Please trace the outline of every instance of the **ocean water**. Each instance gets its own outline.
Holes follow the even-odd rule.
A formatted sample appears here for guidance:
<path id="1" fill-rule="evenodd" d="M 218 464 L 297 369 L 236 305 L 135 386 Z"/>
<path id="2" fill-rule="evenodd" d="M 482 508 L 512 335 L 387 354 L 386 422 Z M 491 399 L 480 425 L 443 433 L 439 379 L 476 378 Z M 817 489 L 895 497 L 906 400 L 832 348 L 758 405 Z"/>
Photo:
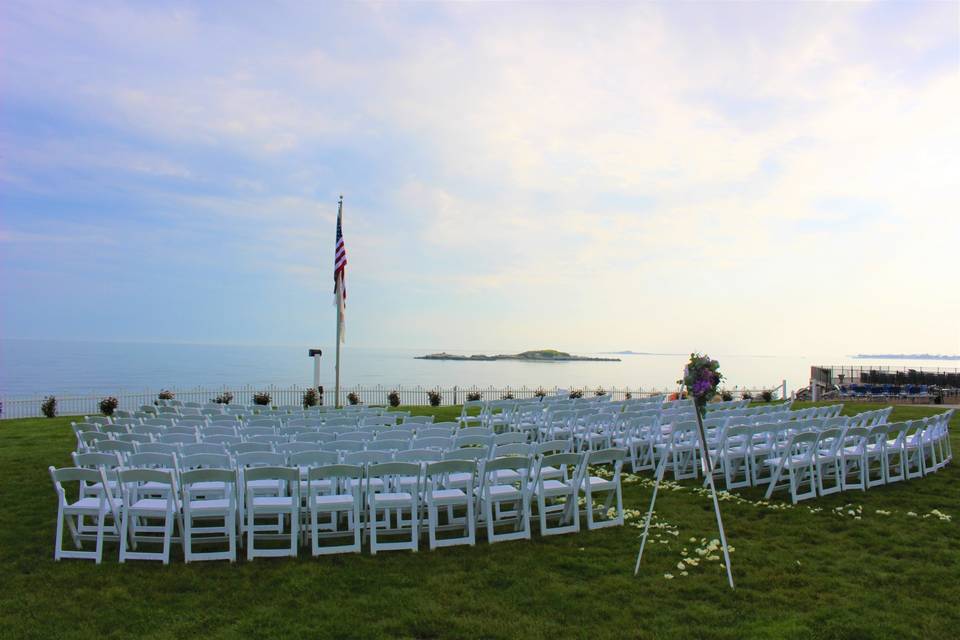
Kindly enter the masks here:
<path id="1" fill-rule="evenodd" d="M 313 366 L 306 346 L 248 346 L 191 344 L 93 342 L 0 339 L 0 395 L 11 397 L 44 394 L 106 394 L 170 388 L 312 384 Z M 418 360 L 413 357 L 426 353 L 422 350 L 357 348 L 346 345 L 342 353 L 341 377 L 343 385 L 501 387 L 599 387 L 662 388 L 674 387 L 689 354 L 661 355 L 621 355 L 621 362 L 525 362 L 515 361 L 469 362 Z M 727 378 L 726 387 L 767 388 L 778 387 L 785 378 L 790 391 L 807 385 L 811 365 L 831 365 L 913 367 L 937 367 L 937 362 L 904 360 L 857 360 L 839 355 L 800 356 L 714 354 Z M 334 348 L 324 348 L 322 384 L 331 388 L 334 380 Z M 510 352 L 506 350 L 445 350 L 456 354 Z"/>

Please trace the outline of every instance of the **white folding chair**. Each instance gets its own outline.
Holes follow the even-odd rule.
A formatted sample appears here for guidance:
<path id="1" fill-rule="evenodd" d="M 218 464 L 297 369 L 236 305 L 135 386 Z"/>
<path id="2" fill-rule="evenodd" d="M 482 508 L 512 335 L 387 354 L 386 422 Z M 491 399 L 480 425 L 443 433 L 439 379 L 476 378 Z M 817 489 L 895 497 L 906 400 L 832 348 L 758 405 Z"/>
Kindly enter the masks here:
<path id="1" fill-rule="evenodd" d="M 120 516 L 118 510 L 121 501 L 116 501 L 110 491 L 98 490 L 93 496 L 89 490 L 91 486 L 107 487 L 107 480 L 103 468 L 93 469 L 74 467 L 57 469 L 51 466 L 49 470 L 58 499 L 58 508 L 54 558 L 58 562 L 61 558 L 94 559 L 96 564 L 101 564 L 104 539 L 108 536 L 106 518 L 112 516 L 114 524 L 120 522 Z M 93 537 L 96 546 L 94 551 L 83 551 L 82 541 L 90 539 L 90 535 L 81 532 L 79 525 L 85 516 L 96 519 Z M 78 483 L 78 499 L 71 502 L 63 485 L 72 482 Z M 63 534 L 65 522 L 76 550 L 67 550 L 63 548 Z M 116 539 L 116 526 L 110 526 L 110 538 Z"/>
<path id="2" fill-rule="evenodd" d="M 276 557 L 289 556 L 296 557 L 300 533 L 300 521 L 299 517 L 300 505 L 299 489 L 300 485 L 300 471 L 296 468 L 277 466 L 257 466 L 243 469 L 243 482 L 245 500 L 247 547 L 247 559 L 251 560 L 256 557 Z M 289 538 L 289 548 L 256 548 L 257 538 L 268 538 L 274 540 Z M 261 528 L 256 524 L 257 516 L 266 516 L 278 519 L 278 533 L 267 533 L 267 529 L 274 528 L 272 523 L 266 528 Z M 276 492 L 271 491 L 271 495 L 264 495 L 261 489 L 264 483 L 279 488 Z M 284 523 L 289 517 L 289 533 L 283 533 Z"/>
<path id="3" fill-rule="evenodd" d="M 477 472 L 477 462 L 470 460 L 447 460 L 432 462 L 426 465 L 424 488 L 424 495 L 427 511 L 429 547 L 432 550 L 436 548 L 464 544 L 475 545 L 475 480 Z M 447 530 L 459 530 L 464 533 L 460 536 L 439 538 L 438 533 Z M 443 526 L 440 522 L 440 508 L 447 509 L 447 520 Z M 462 517 L 456 518 L 454 511 L 461 507 L 464 513 Z M 451 482 L 451 476 L 458 477 L 457 482 Z"/>
<path id="4" fill-rule="evenodd" d="M 583 466 L 582 481 L 587 519 L 587 526 L 590 530 L 614 526 L 621 526 L 624 522 L 621 479 L 622 465 L 626 455 L 626 449 L 609 448 L 587 452 Z M 590 468 L 612 465 L 609 478 L 590 475 Z M 597 494 L 606 494 L 606 498 L 598 507 L 594 505 L 594 499 Z M 611 508 L 615 508 L 615 515 L 610 515 Z"/>
<path id="5" fill-rule="evenodd" d="M 362 495 L 359 489 L 363 479 L 363 467 L 359 465 L 334 464 L 325 466 L 311 467 L 307 470 L 307 504 L 312 550 L 313 555 L 340 553 L 357 553 L 361 552 L 362 530 Z M 352 543 L 335 545 L 321 545 L 321 538 L 342 538 L 346 536 L 352 537 Z M 327 524 L 320 521 L 321 515 L 328 515 L 330 520 Z M 346 523 L 346 530 L 340 530 L 340 522 Z"/>
<path id="6" fill-rule="evenodd" d="M 179 500 L 173 471 L 157 469 L 119 469 L 118 480 L 123 492 L 123 502 L 121 510 L 120 562 L 124 563 L 127 559 L 159 560 L 164 564 L 169 564 L 170 547 L 173 540 L 175 523 L 183 531 Z M 163 546 L 160 552 L 135 551 L 139 543 L 158 543 Z M 150 524 L 151 520 L 163 519 L 162 525 Z"/>
<path id="7" fill-rule="evenodd" d="M 183 548 L 186 562 L 227 559 L 231 562 L 236 562 L 236 525 L 237 521 L 236 490 L 236 476 L 234 470 L 217 468 L 202 468 L 181 472 L 180 481 L 182 494 L 181 498 L 184 526 Z M 193 542 L 203 543 L 220 542 L 226 540 L 228 547 L 226 551 L 210 551 L 198 552 L 193 550 Z M 203 525 L 196 525 L 195 520 L 202 521 Z M 210 487 L 216 487 L 212 492 Z"/>

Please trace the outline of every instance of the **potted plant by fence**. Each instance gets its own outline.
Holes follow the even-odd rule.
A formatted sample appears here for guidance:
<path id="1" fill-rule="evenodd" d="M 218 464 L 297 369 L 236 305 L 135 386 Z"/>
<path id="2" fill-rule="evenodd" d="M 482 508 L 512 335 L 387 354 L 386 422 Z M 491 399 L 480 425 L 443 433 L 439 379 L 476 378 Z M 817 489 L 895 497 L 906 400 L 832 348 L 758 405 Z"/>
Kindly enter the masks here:
<path id="1" fill-rule="evenodd" d="M 169 390 L 163 389 L 158 394 L 158 399 L 163 400 L 171 400 L 175 398 L 175 393 Z"/>
<path id="2" fill-rule="evenodd" d="M 387 397 L 389 405 L 395 408 L 400 406 L 400 393 L 396 390 L 394 390 L 389 393 Z"/>
<path id="3" fill-rule="evenodd" d="M 515 399 L 514 394 L 510 391 L 509 391 L 504 394 L 501 397 L 502 400 L 511 400 Z"/>
<path id="4" fill-rule="evenodd" d="M 466 401 L 479 401 L 482 397 L 480 392 L 473 391 L 475 392 L 468 392 L 466 395 Z"/>
<path id="5" fill-rule="evenodd" d="M 357 393 L 351 392 L 347 394 L 347 399 L 350 405 L 357 405 L 360 403 L 360 399 Z"/>
<path id="6" fill-rule="evenodd" d="M 547 396 L 547 392 L 541 387 L 534 392 L 534 397 L 540 398 L 541 399 Z"/>
<path id="7" fill-rule="evenodd" d="M 732 401 L 733 399 L 733 395 L 730 391 L 726 390 L 722 390 L 721 393 L 721 399 L 724 401 Z"/>
<path id="8" fill-rule="evenodd" d="M 234 400 L 234 396 L 230 391 L 226 391 L 214 397 L 213 402 L 217 404 L 229 404 Z"/>
<path id="9" fill-rule="evenodd" d="M 102 414 L 106 416 L 112 416 L 119 405 L 119 400 L 115 397 L 105 397 L 99 401 L 99 408 Z"/>
<path id="10" fill-rule="evenodd" d="M 302 399 L 302 404 L 305 409 L 311 407 L 317 406 L 319 402 L 320 397 L 317 389 L 313 388 L 308 388 L 304 393 Z"/>
<path id="11" fill-rule="evenodd" d="M 428 399 L 430 406 L 436 407 L 440 405 L 442 398 L 441 393 L 437 390 L 428 390 L 427 393 Z"/>
<path id="12" fill-rule="evenodd" d="M 595 397 L 601 397 L 607 395 L 607 391 L 601 387 L 598 387 L 594 392 Z"/>
<path id="13" fill-rule="evenodd" d="M 54 418 L 57 413 L 57 402 L 56 397 L 51 395 L 46 397 L 41 404 L 41 411 L 46 418 Z"/>
<path id="14" fill-rule="evenodd" d="M 253 394 L 252 399 L 254 404 L 262 406 L 270 405 L 272 399 L 270 394 L 266 392 L 258 392 Z"/>
<path id="15" fill-rule="evenodd" d="M 753 394 L 748 391 L 746 391 L 741 394 L 741 399 L 746 400 L 752 400 L 753 396 L 751 395 Z"/>
<path id="16" fill-rule="evenodd" d="M 633 396 L 631 392 L 626 392 L 624 398 L 625 396 L 625 400 L 630 400 L 634 397 Z"/>
<path id="17" fill-rule="evenodd" d="M 765 402 L 772 402 L 773 398 L 773 394 L 772 390 L 763 390 L 761 393 L 761 399 Z"/>
<path id="18" fill-rule="evenodd" d="M 583 397 L 583 391 L 581 390 L 574 389 L 569 392 L 569 398 L 572 399 L 578 399 Z"/>

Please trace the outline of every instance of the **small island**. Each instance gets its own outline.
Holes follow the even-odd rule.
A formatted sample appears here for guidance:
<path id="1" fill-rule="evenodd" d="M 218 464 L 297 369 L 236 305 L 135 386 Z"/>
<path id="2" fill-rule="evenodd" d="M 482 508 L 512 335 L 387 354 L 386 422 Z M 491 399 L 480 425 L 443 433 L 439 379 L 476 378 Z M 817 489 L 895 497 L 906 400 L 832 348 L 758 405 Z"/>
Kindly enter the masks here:
<path id="1" fill-rule="evenodd" d="M 414 357 L 415 359 L 436 360 L 475 361 L 518 360 L 525 361 L 544 362 L 590 361 L 619 362 L 620 358 L 610 358 L 579 356 L 564 352 L 550 349 L 525 351 L 517 354 L 506 354 L 488 355 L 478 354 L 467 356 L 450 354 L 443 352 Z"/>

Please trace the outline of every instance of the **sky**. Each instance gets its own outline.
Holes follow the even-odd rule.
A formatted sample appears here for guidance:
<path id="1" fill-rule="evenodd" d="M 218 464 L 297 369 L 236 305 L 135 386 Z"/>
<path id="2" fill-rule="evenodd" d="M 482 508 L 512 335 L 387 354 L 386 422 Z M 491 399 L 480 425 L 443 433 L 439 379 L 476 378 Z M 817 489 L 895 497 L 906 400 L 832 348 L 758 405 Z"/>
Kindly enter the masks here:
<path id="1" fill-rule="evenodd" d="M 354 346 L 485 350 L 542 348 L 799 355 L 811 353 L 960 353 L 960 2 L 526 3 L 7 2 L 0 9 L 0 337 L 333 346 L 332 268 L 337 195 L 343 194 L 348 286 L 347 343 Z"/>

